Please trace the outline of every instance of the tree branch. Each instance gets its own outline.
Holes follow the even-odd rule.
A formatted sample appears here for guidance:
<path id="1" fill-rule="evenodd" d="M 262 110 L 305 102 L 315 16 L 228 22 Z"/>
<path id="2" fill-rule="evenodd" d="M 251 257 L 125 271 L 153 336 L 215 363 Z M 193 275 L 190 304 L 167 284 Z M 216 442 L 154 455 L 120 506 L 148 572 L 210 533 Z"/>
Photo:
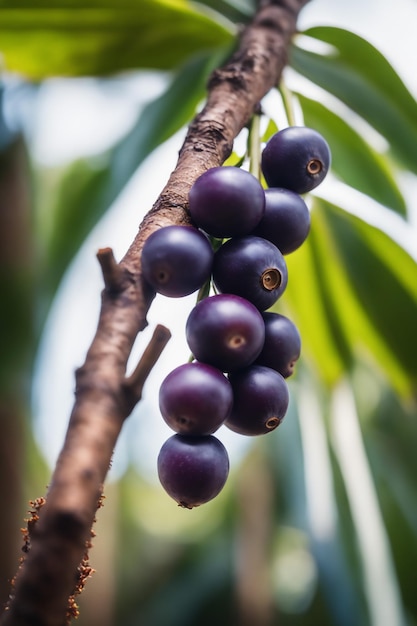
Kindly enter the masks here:
<path id="1" fill-rule="evenodd" d="M 77 569 L 83 557 L 115 445 L 124 421 L 133 408 L 132 389 L 136 389 L 136 401 L 140 396 L 135 381 L 144 382 L 144 378 L 136 372 L 127 384 L 125 376 L 127 362 L 137 334 L 146 326 L 146 315 L 155 295 L 141 278 L 141 251 L 148 236 L 158 228 L 169 225 L 189 223 L 188 204 L 189 189 L 198 176 L 208 169 L 222 164 L 231 152 L 234 139 L 248 122 L 263 96 L 277 83 L 286 64 L 288 47 L 295 30 L 298 13 L 308 0 L 261 0 L 259 9 L 252 22 L 242 33 L 237 51 L 226 65 L 214 72 L 209 82 L 206 105 L 193 121 L 179 154 L 177 165 L 157 201 L 143 221 L 137 235 L 122 261 L 117 264 L 108 248 L 100 252 L 99 257 L 105 281 L 98 327 L 84 364 L 76 373 L 76 398 L 64 444 L 53 475 L 45 503 L 39 512 L 39 518 L 31 530 L 29 551 L 17 575 L 11 599 L 1 622 L 2 626 L 30 626 L 37 624 L 44 626 L 63 626 L 66 622 L 67 602 L 76 584 Z"/>

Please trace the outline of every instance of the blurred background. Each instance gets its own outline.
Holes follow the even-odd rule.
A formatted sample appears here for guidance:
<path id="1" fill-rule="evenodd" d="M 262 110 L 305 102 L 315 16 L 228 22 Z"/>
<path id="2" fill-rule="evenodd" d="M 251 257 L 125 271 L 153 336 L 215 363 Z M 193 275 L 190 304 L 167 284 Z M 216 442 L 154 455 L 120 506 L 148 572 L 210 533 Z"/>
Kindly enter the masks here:
<path id="1" fill-rule="evenodd" d="M 221 428 L 217 434 L 229 452 L 232 473 L 218 498 L 194 511 L 179 509 L 159 485 L 155 463 L 161 445 L 172 433 L 158 413 L 158 388 L 166 374 L 189 358 L 183 328 L 196 296 L 173 301 L 158 295 L 149 313 L 149 327 L 138 337 L 129 366 L 135 365 L 157 322 L 169 326 L 173 336 L 146 384 L 143 399 L 124 426 L 105 490 L 105 506 L 99 511 L 91 563 L 96 570 L 80 599 L 80 625 L 202 626 L 214 622 L 240 626 L 311 625 L 411 626 L 417 623 L 415 564 L 417 557 L 417 461 L 416 457 L 417 291 L 417 78 L 413 67 L 417 6 L 414 0 L 390 0 L 342 1 L 314 0 L 303 9 L 284 82 L 293 91 L 296 119 L 321 131 L 332 147 L 332 173 L 308 200 L 313 224 L 307 243 L 288 257 L 289 287 L 274 309 L 289 316 L 300 329 L 304 350 L 290 383 L 291 403 L 285 422 L 267 437 L 247 438 Z M 1 1 L 0 6 L 0 281 L 0 483 L 4 506 L 0 520 L 0 602 L 5 602 L 20 555 L 21 529 L 31 501 L 45 492 L 64 437 L 73 401 L 74 369 L 82 364 L 96 327 L 103 281 L 95 255 L 99 247 L 111 246 L 120 260 L 173 169 L 189 121 L 202 102 L 208 73 L 230 54 L 238 26 L 250 19 L 255 3 L 250 0 L 213 0 L 205 2 L 132 0 L 120 11 L 109 2 L 69 3 L 55 12 L 45 4 Z M 274 89 L 264 100 L 263 139 L 288 123 L 280 94 Z M 247 132 L 236 139 L 232 162 L 246 153 Z"/>

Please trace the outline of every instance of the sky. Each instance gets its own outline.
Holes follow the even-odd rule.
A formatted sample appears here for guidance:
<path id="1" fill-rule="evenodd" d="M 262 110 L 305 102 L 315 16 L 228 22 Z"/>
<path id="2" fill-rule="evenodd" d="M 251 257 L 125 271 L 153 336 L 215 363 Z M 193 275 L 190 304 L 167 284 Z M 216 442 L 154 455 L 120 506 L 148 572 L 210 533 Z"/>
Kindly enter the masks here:
<path id="1" fill-rule="evenodd" d="M 33 392 L 36 437 L 49 463 L 53 466 L 62 445 L 73 401 L 74 369 L 82 364 L 96 327 L 99 310 L 102 280 L 95 254 L 99 247 L 112 246 L 117 259 L 121 258 L 129 245 L 145 212 L 151 207 L 175 165 L 177 153 L 185 134 L 184 129 L 158 149 L 146 160 L 100 223 L 88 237 L 65 277 L 49 317 L 46 331 L 40 346 Z M 164 76 L 148 73 L 111 81 L 99 89 L 93 80 L 51 80 L 44 86 L 36 103 L 35 122 L 31 129 L 31 147 L 36 160 L 45 165 L 65 164 L 75 158 L 103 150 L 126 131 L 134 120 L 138 109 L 161 92 L 166 84 Z M 172 338 L 145 385 L 144 398 L 126 424 L 116 450 L 111 476 L 116 477 L 125 469 L 127 460 L 132 458 L 150 479 L 156 479 L 156 458 L 162 444 L 172 433 L 158 413 L 158 389 L 164 377 L 175 367 L 188 359 L 184 330 L 186 318 L 195 301 L 195 295 L 178 300 L 158 296 L 149 313 L 149 326 L 139 337 L 133 351 L 129 367 L 134 366 L 157 323 L 167 324 L 172 333 Z M 394 12 L 392 0 L 312 0 L 301 13 L 299 24 L 300 30 L 315 25 L 335 25 L 350 29 L 365 37 L 385 54 L 413 93 L 417 96 L 417 75 L 414 62 L 416 56 L 415 29 L 417 22 L 417 0 L 396 0 Z M 223 428 L 217 434 L 229 451 L 232 464 L 247 447 L 248 441 Z M 402 232 L 409 248 L 413 246 L 415 233 Z"/>

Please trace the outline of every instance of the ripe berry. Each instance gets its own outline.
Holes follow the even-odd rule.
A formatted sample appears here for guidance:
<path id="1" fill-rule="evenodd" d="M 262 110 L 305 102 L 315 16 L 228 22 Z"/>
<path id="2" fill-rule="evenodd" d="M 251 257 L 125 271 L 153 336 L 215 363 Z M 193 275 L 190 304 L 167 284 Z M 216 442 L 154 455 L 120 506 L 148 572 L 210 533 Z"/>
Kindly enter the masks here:
<path id="1" fill-rule="evenodd" d="M 269 312 L 264 312 L 263 316 L 265 324 L 265 341 L 264 346 L 260 354 L 255 363 L 261 365 L 274 369 L 286 378 L 293 374 L 295 364 L 300 355 L 301 349 L 301 342 L 300 335 L 296 326 L 291 320 L 284 316 L 277 313 Z"/>
<path id="2" fill-rule="evenodd" d="M 263 215 L 265 202 L 264 190 L 258 180 L 250 173 L 242 169 L 230 166 L 220 166 L 208 170 L 199 177 L 191 188 L 189 195 L 189 208 L 191 216 L 195 224 L 214 237 L 223 238 L 245 235 L 255 228 Z"/>
<path id="3" fill-rule="evenodd" d="M 220 294 L 202 299 L 191 311 L 186 324 L 186 336 L 188 344 L 194 356 L 198 361 L 210 364 L 224 372 L 247 366 L 255 360 L 263 347 L 265 330 L 262 316 L 255 306 L 248 301 L 238 296 L 230 294 Z"/>
<path id="4" fill-rule="evenodd" d="M 271 307 L 282 294 L 286 288 L 288 277 L 286 263 L 281 253 L 274 244 L 260 237 L 248 236 L 240 238 L 230 239 L 218 249 L 214 256 L 213 269 L 213 280 L 218 290 L 222 293 L 232 293 L 240 296 L 250 301 L 261 311 Z"/>
<path id="5" fill-rule="evenodd" d="M 186 436 L 177 434 L 169 438 L 163 445 L 160 451 L 157 462 L 159 479 L 166 492 L 182 507 L 190 509 L 207 502 L 217 496 L 225 484 L 229 471 L 229 461 L 227 451 L 221 442 L 215 437 L 211 435 L 205 436 Z"/>
<path id="6" fill-rule="evenodd" d="M 261 237 L 270 241 L 285 255 L 297 249 L 306 239 L 310 229 L 310 214 L 306 204 L 300 195 L 290 190 L 282 188 L 270 188 L 265 191 L 265 212 L 263 217 L 256 228 L 252 231 L 251 235 Z"/>
<path id="7" fill-rule="evenodd" d="M 287 385 L 283 377 L 273 369 L 258 365 L 254 365 L 229 375 L 232 386 L 234 397 L 233 409 L 225 423 L 228 428 L 240 434 L 253 436 L 270 432 L 279 426 L 283 419 L 287 410 L 289 401 L 289 394 Z"/>
<path id="8" fill-rule="evenodd" d="M 188 226 L 178 226 L 174 225 L 161 228 L 150 235 L 144 246 L 142 254 L 142 269 L 145 280 L 159 293 L 172 297 L 181 297 L 189 294 L 200 288 L 210 276 L 213 257 L 213 251 L 210 243 L 206 236 L 195 228 Z"/>
<path id="9" fill-rule="evenodd" d="M 329 168 L 331 159 L 329 146 L 321 134 L 314 130 L 306 127 L 294 127 L 283 129 L 271 137 L 262 153 L 262 170 L 266 181 L 269 187 L 281 187 L 292 190 L 297 193 L 302 194 L 312 190 L 320 184 L 326 175 Z"/>
<path id="10" fill-rule="evenodd" d="M 178 433 L 189 435 L 207 435 L 216 431 L 225 420 L 230 412 L 233 400 L 233 395 L 230 383 L 223 373 L 211 366 L 203 363 L 194 362 L 181 365 L 172 371 L 163 381 L 159 393 L 159 404 L 162 416 L 169 426 Z"/>

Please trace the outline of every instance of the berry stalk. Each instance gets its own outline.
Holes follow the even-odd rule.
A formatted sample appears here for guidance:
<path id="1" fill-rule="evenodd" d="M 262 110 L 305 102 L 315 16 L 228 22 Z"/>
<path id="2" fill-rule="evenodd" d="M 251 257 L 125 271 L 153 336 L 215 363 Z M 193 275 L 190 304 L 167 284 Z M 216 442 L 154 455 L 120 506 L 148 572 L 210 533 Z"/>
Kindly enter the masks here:
<path id="1" fill-rule="evenodd" d="M 257 111 L 253 116 L 251 121 L 248 141 L 249 163 L 249 172 L 259 180 L 260 180 L 261 170 L 261 145 L 260 124 L 261 116 Z"/>
<path id="2" fill-rule="evenodd" d="M 293 94 L 289 89 L 284 79 L 282 77 L 278 87 L 278 90 L 281 96 L 284 109 L 287 119 L 289 126 L 296 126 L 296 119 L 293 101 Z"/>

